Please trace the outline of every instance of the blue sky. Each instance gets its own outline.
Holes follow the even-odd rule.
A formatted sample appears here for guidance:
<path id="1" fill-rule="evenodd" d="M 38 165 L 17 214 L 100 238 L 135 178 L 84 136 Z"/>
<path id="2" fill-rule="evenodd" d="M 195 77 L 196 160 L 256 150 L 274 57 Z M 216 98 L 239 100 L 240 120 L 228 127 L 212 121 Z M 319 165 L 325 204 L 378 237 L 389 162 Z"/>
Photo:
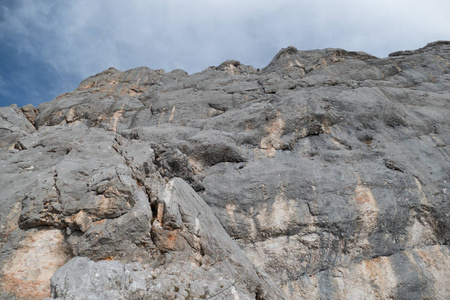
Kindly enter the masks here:
<path id="1" fill-rule="evenodd" d="M 74 90 L 83 79 L 111 67 L 123 70 L 142 66 L 169 71 L 179 68 L 191 73 L 198 72 L 212 65 L 217 65 L 230 58 L 258 67 L 264 67 L 281 48 L 292 45 L 302 50 L 317 49 L 332 47 L 364 51 L 379 57 L 385 57 L 392 51 L 417 49 L 435 40 L 450 40 L 450 0 L 380 0 L 376 1 L 334 0 L 294 0 L 260 1 L 210 0 L 166 0 L 162 1 L 144 0 L 84 0 L 68 1 L 46 0 L 0 0 L 0 107 L 15 103 L 21 106 L 31 103 L 36 106 L 40 103 L 51 100 L 60 94 Z"/>

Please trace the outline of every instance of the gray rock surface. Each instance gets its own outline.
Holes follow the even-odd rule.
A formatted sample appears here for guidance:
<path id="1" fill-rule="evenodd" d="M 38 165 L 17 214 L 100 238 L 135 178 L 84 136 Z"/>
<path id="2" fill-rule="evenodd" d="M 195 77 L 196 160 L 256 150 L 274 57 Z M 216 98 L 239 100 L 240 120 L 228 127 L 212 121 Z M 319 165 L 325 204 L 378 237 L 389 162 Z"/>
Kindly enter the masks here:
<path id="1" fill-rule="evenodd" d="M 450 293 L 450 152 L 450 42 L 439 41 L 417 50 L 395 52 L 383 60 L 365 53 L 334 49 L 299 51 L 292 47 L 282 49 L 264 69 L 259 70 L 232 60 L 191 75 L 181 70 L 169 72 L 144 67 L 122 72 L 112 68 L 84 80 L 78 88 L 36 108 L 11 106 L 0 109 L 0 297 L 11 299 L 210 299 L 446 299 Z"/>
<path id="2" fill-rule="evenodd" d="M 243 299 L 255 299 L 256 295 L 272 299 L 283 299 L 282 293 L 264 273 L 254 267 L 243 252 L 225 231 L 204 201 L 200 198 L 190 186 L 181 179 L 175 178 L 159 191 L 158 209 L 164 210 L 164 214 L 159 213 L 152 224 L 151 233 L 153 243 L 163 255 L 156 256 L 149 260 L 124 264 L 115 260 L 101 260 L 96 263 L 84 257 L 75 257 L 54 273 L 51 284 L 53 298 L 72 299 L 158 299 L 197 298 L 204 299 L 220 294 L 220 299 L 235 299 L 236 295 Z"/>

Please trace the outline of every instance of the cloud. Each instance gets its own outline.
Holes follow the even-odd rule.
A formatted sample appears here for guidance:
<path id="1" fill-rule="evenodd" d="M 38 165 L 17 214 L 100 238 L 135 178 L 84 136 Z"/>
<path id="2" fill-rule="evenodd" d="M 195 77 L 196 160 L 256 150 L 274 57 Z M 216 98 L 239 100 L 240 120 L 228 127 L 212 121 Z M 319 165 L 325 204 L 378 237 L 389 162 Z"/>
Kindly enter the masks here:
<path id="1" fill-rule="evenodd" d="M 241 58 L 259 66 L 266 64 L 278 49 L 292 44 L 303 49 L 336 46 L 368 51 L 385 57 L 388 51 L 400 50 L 402 45 L 419 47 L 435 38 L 444 37 L 450 32 L 450 21 L 445 12 L 450 11 L 448 1 L 304 1 L 216 1 L 212 0 L 188 1 L 177 0 L 159 1 L 120 0 L 52 2 L 35 0 L 25 2 L 10 19 L 10 26 L 22 40 L 18 44 L 21 49 L 41 56 L 55 68 L 64 72 L 76 72 L 83 76 L 110 66 L 125 68 L 146 64 L 151 67 L 172 68 L 180 67 L 197 72 L 211 64 L 219 64 L 224 58 Z"/>
<path id="2" fill-rule="evenodd" d="M 393 51 L 419 48 L 429 42 L 441 39 L 449 39 L 450 19 L 447 14 L 450 9 L 450 3 L 446 0 L 423 1 L 415 0 L 380 1 L 330 0 L 280 0 L 276 1 L 200 0 L 195 1 L 173 0 L 160 1 L 148 0 L 91 0 L 66 1 L 24 0 L 1 7 L 0 28 L 0 39 L 20 52 L 46 63 L 59 72 L 68 74 L 80 80 L 112 66 L 123 70 L 144 65 L 154 69 L 161 68 L 168 70 L 182 68 L 191 73 L 200 71 L 211 65 L 217 65 L 227 59 L 238 59 L 243 63 L 264 67 L 281 48 L 291 45 L 304 50 L 317 48 L 338 47 L 350 50 L 360 50 L 382 57 Z"/>

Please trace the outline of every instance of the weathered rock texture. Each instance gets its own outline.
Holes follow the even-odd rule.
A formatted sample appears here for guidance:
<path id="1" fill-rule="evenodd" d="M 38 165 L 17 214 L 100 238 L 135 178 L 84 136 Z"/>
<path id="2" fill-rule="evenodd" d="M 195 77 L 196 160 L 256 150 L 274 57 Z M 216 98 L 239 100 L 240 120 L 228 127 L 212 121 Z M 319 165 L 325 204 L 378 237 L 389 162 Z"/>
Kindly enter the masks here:
<path id="1" fill-rule="evenodd" d="M 448 299 L 450 292 L 450 42 L 434 42 L 419 50 L 395 52 L 383 60 L 364 53 L 334 49 L 299 51 L 292 47 L 281 50 L 266 68 L 259 70 L 232 60 L 190 76 L 182 70 L 167 72 L 143 67 L 123 72 L 112 68 L 84 80 L 74 92 L 62 95 L 36 109 L 32 106 L 0 108 L 0 298 L 13 299 L 244 299 Z"/>

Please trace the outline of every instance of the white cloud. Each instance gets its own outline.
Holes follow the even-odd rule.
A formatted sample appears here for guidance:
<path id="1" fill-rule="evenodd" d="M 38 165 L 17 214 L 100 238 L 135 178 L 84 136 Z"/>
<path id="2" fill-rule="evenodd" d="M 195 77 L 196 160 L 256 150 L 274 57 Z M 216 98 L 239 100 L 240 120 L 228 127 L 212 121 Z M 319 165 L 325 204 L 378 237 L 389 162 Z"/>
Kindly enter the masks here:
<path id="1" fill-rule="evenodd" d="M 335 47 L 365 51 L 378 56 L 386 56 L 390 52 L 398 50 L 415 49 L 437 39 L 449 39 L 450 22 L 447 14 L 450 10 L 450 4 L 447 0 L 437 1 L 400 0 L 360 1 L 347 0 L 339 1 L 299 1 L 281 0 L 239 1 L 211 0 L 187 1 L 177 0 L 155 1 L 136 0 L 68 1 L 49 1 L 24 0 L 22 6 L 9 10 L 5 19 L 0 24 L 0 38 L 6 36 L 15 43 L 16 48 L 37 56 L 62 72 L 71 73 L 84 78 L 111 66 L 124 69 L 145 65 L 151 68 L 163 68 L 167 70 L 182 68 L 190 72 L 199 71 L 211 65 L 217 65 L 226 59 L 238 59 L 243 63 L 261 67 L 265 66 L 280 48 L 293 45 L 300 49 Z"/>

